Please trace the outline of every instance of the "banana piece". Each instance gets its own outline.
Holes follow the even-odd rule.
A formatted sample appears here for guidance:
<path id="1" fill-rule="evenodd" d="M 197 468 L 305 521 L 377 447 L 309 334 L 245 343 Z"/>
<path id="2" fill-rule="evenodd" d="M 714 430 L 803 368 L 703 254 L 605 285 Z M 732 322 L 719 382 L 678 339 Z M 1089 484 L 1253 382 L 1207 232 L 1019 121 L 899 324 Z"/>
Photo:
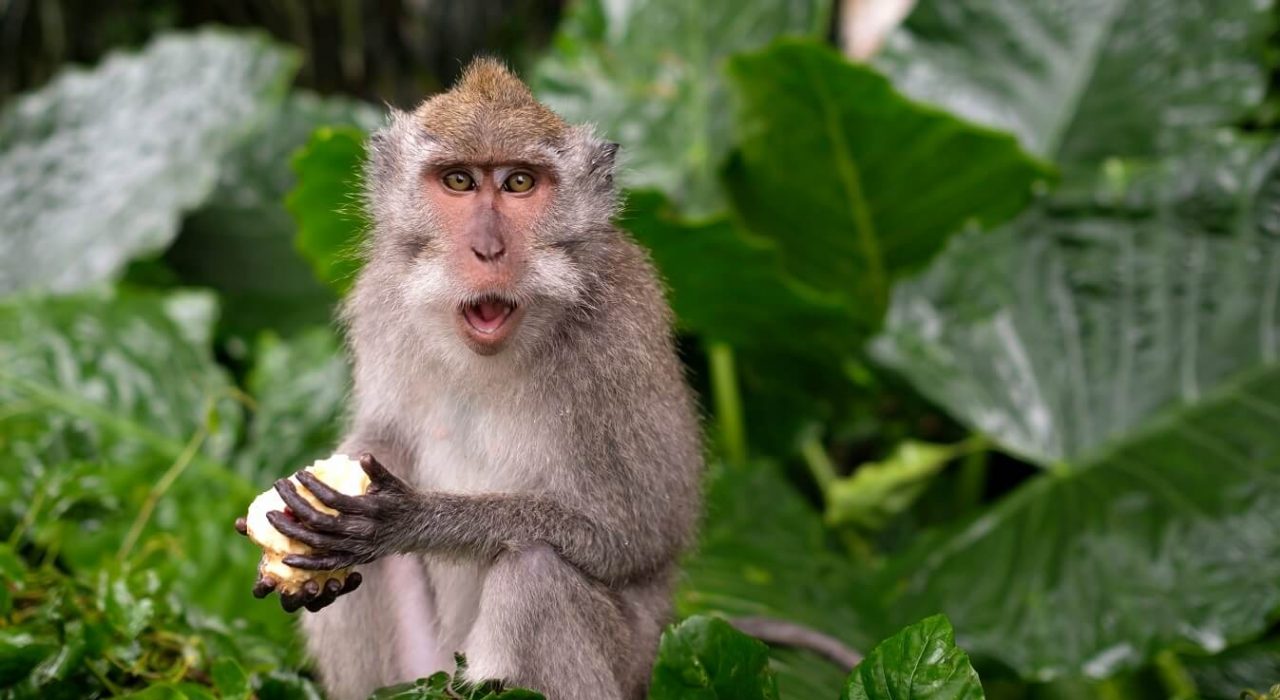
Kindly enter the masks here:
<path id="1" fill-rule="evenodd" d="M 260 576 L 269 576 L 277 582 L 276 590 L 284 594 L 298 592 L 307 581 L 316 580 L 322 587 L 333 578 L 344 583 L 351 569 L 346 568 L 331 572 L 296 569 L 283 563 L 283 558 L 290 554 L 310 554 L 311 547 L 288 537 L 277 531 L 265 517 L 268 512 L 285 510 L 285 504 L 273 487 L 259 495 L 249 507 L 246 519 L 248 537 L 261 547 L 264 553 L 259 565 Z M 370 481 L 358 462 L 344 455 L 336 454 L 326 459 L 317 461 L 305 469 L 332 488 L 347 495 L 363 495 L 369 489 Z M 291 479 L 301 496 L 322 512 L 334 515 L 339 513 L 324 505 L 292 475 Z"/>

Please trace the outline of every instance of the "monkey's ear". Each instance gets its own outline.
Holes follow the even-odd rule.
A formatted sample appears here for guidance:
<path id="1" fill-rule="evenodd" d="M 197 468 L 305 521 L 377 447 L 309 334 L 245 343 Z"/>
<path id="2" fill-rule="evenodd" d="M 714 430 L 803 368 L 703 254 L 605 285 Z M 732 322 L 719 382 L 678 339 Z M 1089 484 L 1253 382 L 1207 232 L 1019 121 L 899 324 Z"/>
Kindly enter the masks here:
<path id="1" fill-rule="evenodd" d="M 591 161 L 590 171 L 596 176 L 602 178 L 604 182 L 611 185 L 616 163 L 616 158 L 620 145 L 614 142 L 602 142 L 596 148 Z"/>
<path id="2" fill-rule="evenodd" d="M 617 154 L 620 148 L 620 144 L 615 142 L 606 142 L 600 147 L 596 162 L 596 167 L 604 169 L 611 173 L 615 166 Z"/>

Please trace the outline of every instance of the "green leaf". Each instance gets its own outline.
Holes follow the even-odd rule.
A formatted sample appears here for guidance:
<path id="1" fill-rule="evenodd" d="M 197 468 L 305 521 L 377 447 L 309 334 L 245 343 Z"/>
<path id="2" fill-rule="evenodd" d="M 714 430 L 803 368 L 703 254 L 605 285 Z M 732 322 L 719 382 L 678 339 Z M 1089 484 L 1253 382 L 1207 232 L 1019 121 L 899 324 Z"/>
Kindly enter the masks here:
<path id="1" fill-rule="evenodd" d="M 712 617 L 696 616 L 670 628 L 663 633 L 653 674 L 649 697 L 654 700 L 775 700 L 779 697 L 776 680 L 769 668 L 769 653 L 766 645 L 734 629 L 728 622 Z"/>
<path id="2" fill-rule="evenodd" d="M 1068 192 L 995 234 L 962 237 L 922 276 L 898 285 L 883 335 L 874 342 L 873 355 L 905 375 L 925 394 L 972 427 L 993 437 L 1002 447 L 1044 466 L 1076 460 L 1133 430 L 1165 406 L 1195 402 L 1222 381 L 1250 367 L 1280 358 L 1280 323 L 1276 299 L 1280 268 L 1280 168 L 1280 148 L 1230 140 L 1201 146 L 1196 152 L 1153 170 L 1136 172 L 1128 182 L 1103 183 L 1096 191 Z"/>
<path id="3" fill-rule="evenodd" d="M 718 173 L 731 144 L 730 115 L 723 107 L 729 97 L 720 73 L 725 58 L 737 52 L 754 49 L 781 35 L 824 36 L 830 7 L 828 0 L 747 0 L 731 3 L 692 3 L 681 0 L 582 0 L 571 7 L 555 39 L 551 53 L 538 65 L 531 82 L 538 97 L 569 121 L 597 123 L 607 137 L 623 143 L 622 183 L 627 187 L 660 189 L 687 213 L 707 215 L 723 207 Z"/>
<path id="4" fill-rule="evenodd" d="M 684 219 L 663 195 L 654 191 L 630 192 L 621 223 L 648 249 L 670 288 L 670 302 L 683 329 L 712 340 L 727 342 L 737 349 L 780 349 L 815 360 L 854 350 L 859 337 L 850 329 L 849 316 L 836 297 L 819 293 L 785 274 L 776 244 L 746 236 L 726 216 L 695 222 Z"/>
<path id="5" fill-rule="evenodd" d="M 261 677 L 257 686 L 257 700 L 323 700 L 323 696 L 310 681 L 293 671 L 275 670 Z"/>
<path id="6" fill-rule="evenodd" d="M 57 650 L 57 645 L 50 640 L 38 638 L 25 631 L 0 629 L 0 687 L 11 685 L 22 679 L 36 667 L 43 658 Z"/>
<path id="7" fill-rule="evenodd" d="M 361 197 L 361 171 L 365 159 L 364 132 L 354 128 L 322 128 L 315 131 L 306 146 L 295 154 L 292 165 L 298 182 L 286 199 L 286 206 L 299 226 L 295 246 L 311 265 L 317 278 L 342 295 L 349 289 L 360 266 L 359 247 L 368 224 Z"/>
<path id="8" fill-rule="evenodd" d="M 34 470 L 78 458 L 134 463 L 154 454 L 173 460 L 204 421 L 208 404 L 223 402 L 222 415 L 233 419 L 239 412 L 227 398 L 229 384 L 225 373 L 214 364 L 207 344 L 217 304 L 209 294 L 185 292 L 162 296 L 98 293 L 62 298 L 23 296 L 0 300 L 0 399 L 15 408 L 0 417 L 0 456 Z M 234 440 L 236 421 L 230 419 L 207 439 L 205 453 L 214 458 L 227 456 Z"/>
<path id="9" fill-rule="evenodd" d="M 11 546 L 5 543 L 0 543 L 0 580 L 9 581 L 17 581 L 23 578 L 26 570 L 26 566 L 13 550 Z"/>
<path id="10" fill-rule="evenodd" d="M 1243 690 L 1251 690 L 1261 694 L 1280 681 L 1280 641 L 1274 639 L 1233 648 L 1212 657 L 1183 657 L 1182 662 L 1195 683 L 1199 700 L 1241 700 Z"/>
<path id="11" fill-rule="evenodd" d="M 879 612 L 868 597 L 867 582 L 849 557 L 831 546 L 819 514 L 782 478 L 773 464 L 755 463 L 737 469 L 713 464 L 709 478 L 705 521 L 699 546 L 685 564 L 685 577 L 677 596 L 677 609 L 681 616 L 709 613 L 726 616 L 764 616 L 791 620 L 832 635 L 856 648 L 867 649 L 874 640 L 869 633 L 881 627 Z M 830 678 L 830 664 L 813 656 L 790 656 L 787 665 L 778 667 L 780 687 L 784 698 L 799 700 L 807 696 L 796 692 L 806 676 Z M 826 696 L 834 696 L 839 688 L 838 682 L 825 690 Z"/>
<path id="12" fill-rule="evenodd" d="M 191 700 L 188 695 L 181 690 L 176 684 L 166 683 L 161 683 L 147 687 L 143 690 L 121 696 L 122 700 Z"/>
<path id="13" fill-rule="evenodd" d="M 137 54 L 112 54 L 93 70 L 68 70 L 39 91 L 19 99 L 0 115 L 0 222 L 0 293 L 32 288 L 64 292 L 81 289 L 114 277 L 131 259 L 164 249 L 177 233 L 181 215 L 203 203 L 214 189 L 223 157 L 253 127 L 263 121 L 280 99 L 298 61 L 294 54 L 259 35 L 206 30 L 194 34 L 161 36 Z"/>
<path id="14" fill-rule="evenodd" d="M 972 655 L 998 659 L 1030 679 L 1080 674 L 1098 679 L 1138 665 L 1167 647 L 1217 651 L 1258 634 L 1267 623 L 1259 613 L 1280 607 L 1280 518 L 1280 325 L 1276 303 L 1280 282 L 1279 151 L 1225 141 L 1139 178 L 1121 194 L 1060 200 L 1000 235 L 960 240 L 920 280 L 901 286 L 877 354 L 951 411 L 1007 448 L 1054 470 L 1030 482 L 973 521 L 920 543 L 892 562 L 878 585 L 897 620 L 945 611 Z"/>
<path id="15" fill-rule="evenodd" d="M 261 339 L 254 354 L 256 362 L 248 378 L 247 387 L 256 403 L 245 446 L 237 456 L 237 469 L 254 483 L 265 483 L 301 468 L 316 459 L 330 455 L 337 443 L 347 405 L 346 401 L 351 381 L 339 340 L 329 328 L 311 328 L 286 341 L 268 334 Z"/>
<path id="16" fill-rule="evenodd" d="M 283 202 L 295 183 L 295 175 L 289 164 L 293 153 L 306 143 L 315 129 L 326 126 L 376 127 L 382 119 L 379 111 L 369 105 L 341 98 L 321 98 L 308 92 L 294 92 L 264 124 L 227 155 L 216 188 L 207 203 L 185 220 L 182 231 L 164 258 L 184 284 L 211 287 L 219 292 L 225 305 L 224 324 L 234 331 L 249 334 L 266 327 L 288 332 L 309 323 L 326 323 L 332 316 L 336 296 L 316 280 L 309 265 L 294 247 L 295 224 Z"/>
<path id="17" fill-rule="evenodd" d="M 428 678 L 424 678 L 379 689 L 370 696 L 370 700 L 544 700 L 544 696 L 539 693 L 523 689 L 506 689 L 499 682 L 491 681 L 475 684 L 468 683 L 460 679 L 466 667 L 466 659 L 461 655 L 454 655 L 457 662 L 457 672 L 452 676 L 445 672 L 437 672 Z"/>
<path id="18" fill-rule="evenodd" d="M 152 621 L 155 615 L 155 602 L 148 598 L 135 596 L 124 578 L 109 576 L 106 571 L 101 571 L 98 580 L 97 598 L 107 621 L 120 636 L 127 640 L 135 639 Z"/>
<path id="19" fill-rule="evenodd" d="M 891 518 L 905 511 L 920 495 L 940 470 L 960 453 L 960 446 L 931 444 L 912 440 L 907 440 L 899 444 L 885 461 L 865 463 L 857 467 L 851 475 L 833 482 L 826 494 L 827 505 L 826 520 L 832 524 L 851 524 L 870 530 L 882 529 Z"/>
<path id="20" fill-rule="evenodd" d="M 841 696 L 842 700 L 982 700 L 985 696 L 978 677 L 965 653 L 955 645 L 955 633 L 945 616 L 937 615 L 910 626 L 876 646 L 853 672 Z"/>
<path id="21" fill-rule="evenodd" d="M 950 235 L 970 223 L 997 224 L 1018 212 L 1027 203 L 1033 185 L 1047 174 L 1044 166 L 1025 155 L 1010 137 L 967 125 L 949 116 L 911 102 L 894 91 L 887 80 L 867 68 L 850 64 L 829 48 L 813 43 L 781 40 L 762 52 L 734 57 L 729 63 L 729 74 L 740 104 L 736 117 L 742 145 L 728 175 L 735 206 L 752 231 L 771 239 L 780 247 L 788 270 L 807 284 L 845 300 L 861 331 L 878 328 L 894 278 L 924 265 L 942 247 Z"/>
<path id="22" fill-rule="evenodd" d="M 1262 46 L 1272 24 L 1269 1 L 1245 0 L 979 0 L 957 3 L 946 0 L 922 0 L 902 30 L 892 36 L 878 63 L 905 93 L 943 106 L 977 122 L 1012 131 L 1031 151 L 1069 163 L 1097 161 L 1110 156 L 1145 156 L 1194 129 L 1238 122 L 1262 99 L 1266 82 Z"/>
<path id="23" fill-rule="evenodd" d="M 249 678 L 244 670 L 234 659 L 224 657 L 215 660 L 210 670 L 210 676 L 220 696 L 225 700 L 246 700 L 252 695 L 252 689 Z"/>

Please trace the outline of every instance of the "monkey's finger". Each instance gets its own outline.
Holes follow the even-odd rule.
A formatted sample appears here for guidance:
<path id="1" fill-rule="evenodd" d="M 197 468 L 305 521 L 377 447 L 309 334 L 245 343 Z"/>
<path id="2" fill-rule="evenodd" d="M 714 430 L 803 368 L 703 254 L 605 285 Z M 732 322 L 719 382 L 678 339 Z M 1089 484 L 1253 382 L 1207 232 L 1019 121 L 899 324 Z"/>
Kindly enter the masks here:
<path id="1" fill-rule="evenodd" d="M 330 554 L 312 555 L 291 554 L 285 557 L 282 562 L 294 568 L 323 571 L 333 571 L 361 563 L 355 555 L 340 553 L 328 553 Z"/>
<path id="2" fill-rule="evenodd" d="M 359 588 L 362 582 L 362 576 L 358 571 L 349 573 L 341 591 L 339 595 L 351 593 Z"/>
<path id="3" fill-rule="evenodd" d="M 321 550 L 342 550 L 346 538 L 318 532 L 308 529 L 289 517 L 281 511 L 269 511 L 265 516 L 275 529 L 285 536 Z"/>
<path id="4" fill-rule="evenodd" d="M 247 523 L 246 518 L 240 517 L 235 520 L 234 526 L 237 532 L 242 535 L 246 536 L 248 535 L 247 528 Z"/>
<path id="5" fill-rule="evenodd" d="M 306 603 L 305 608 L 311 612 L 316 612 L 333 603 L 343 590 L 343 584 L 337 579 L 329 579 L 319 594 L 314 598 Z"/>
<path id="6" fill-rule="evenodd" d="M 275 590 L 277 583 L 271 576 L 263 576 L 258 579 L 252 591 L 254 596 L 260 599 L 265 597 Z"/>
<path id="7" fill-rule="evenodd" d="M 316 531 L 333 533 L 339 532 L 341 528 L 337 518 L 320 512 L 300 495 L 291 481 L 287 479 L 281 479 L 275 482 L 274 487 L 285 503 L 292 511 L 294 516 L 308 528 Z"/>
<path id="8" fill-rule="evenodd" d="M 282 593 L 280 597 L 281 606 L 284 611 L 288 613 L 293 613 L 302 607 L 306 599 L 303 592 L 301 590 L 291 593 Z"/>
<path id="9" fill-rule="evenodd" d="M 370 453 L 363 453 L 359 461 L 362 468 L 369 477 L 373 485 L 378 487 L 378 490 L 403 490 L 407 487 L 399 478 L 392 474 Z"/>
<path id="10" fill-rule="evenodd" d="M 365 504 L 358 498 L 338 492 L 310 473 L 304 470 L 298 472 L 296 477 L 320 502 L 329 507 L 339 511 L 359 514 L 367 511 Z"/>

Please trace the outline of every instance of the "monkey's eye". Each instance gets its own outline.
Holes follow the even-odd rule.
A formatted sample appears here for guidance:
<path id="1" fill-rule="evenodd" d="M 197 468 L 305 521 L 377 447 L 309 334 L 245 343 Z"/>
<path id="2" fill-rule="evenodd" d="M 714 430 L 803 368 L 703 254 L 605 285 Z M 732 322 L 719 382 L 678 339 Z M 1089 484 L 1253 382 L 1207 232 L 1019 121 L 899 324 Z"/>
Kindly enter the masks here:
<path id="1" fill-rule="evenodd" d="M 443 176 L 443 182 L 448 189 L 459 192 L 468 191 L 474 189 L 475 185 L 474 179 L 468 174 L 462 171 L 450 171 Z"/>
<path id="2" fill-rule="evenodd" d="M 506 179 L 503 184 L 503 189 L 510 192 L 521 193 L 526 192 L 533 188 L 535 181 L 532 175 L 526 172 L 515 172 Z"/>

